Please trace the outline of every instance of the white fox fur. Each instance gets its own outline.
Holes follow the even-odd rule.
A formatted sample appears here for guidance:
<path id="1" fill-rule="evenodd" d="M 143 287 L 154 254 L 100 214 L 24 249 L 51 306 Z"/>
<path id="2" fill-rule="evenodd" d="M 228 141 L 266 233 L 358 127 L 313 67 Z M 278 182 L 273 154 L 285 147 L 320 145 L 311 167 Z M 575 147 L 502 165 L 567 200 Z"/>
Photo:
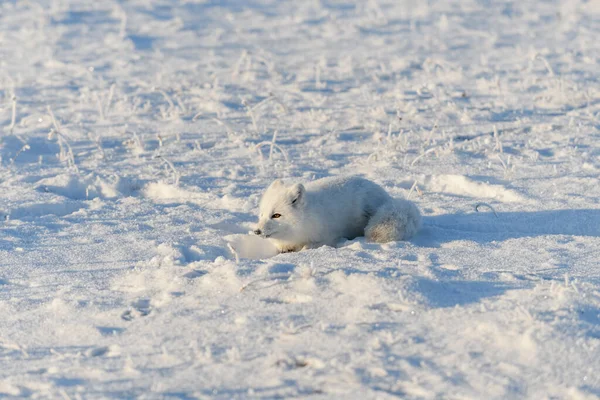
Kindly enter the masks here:
<path id="1" fill-rule="evenodd" d="M 267 189 L 261 199 L 259 221 L 254 233 L 270 240 L 281 252 L 298 251 L 304 248 L 312 248 L 324 245 L 335 246 L 341 238 L 352 239 L 359 236 L 366 236 L 367 240 L 381 243 L 409 239 L 417 232 L 421 224 L 420 212 L 414 203 L 403 199 L 394 199 L 385 190 L 375 183 L 359 177 L 335 177 L 322 179 L 303 185 L 285 186 L 281 180 L 274 181 Z"/>

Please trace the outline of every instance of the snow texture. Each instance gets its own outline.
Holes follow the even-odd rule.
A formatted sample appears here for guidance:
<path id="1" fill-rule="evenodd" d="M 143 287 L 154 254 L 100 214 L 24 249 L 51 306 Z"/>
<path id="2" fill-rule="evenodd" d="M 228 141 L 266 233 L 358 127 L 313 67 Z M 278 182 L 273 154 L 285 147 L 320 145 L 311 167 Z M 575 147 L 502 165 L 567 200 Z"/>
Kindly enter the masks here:
<path id="1" fill-rule="evenodd" d="M 104 0 L 3 0 L 0 11 L 0 397 L 62 398 L 367 399 L 590 399 L 600 397 L 600 3 L 592 0 L 504 1 L 489 0 L 407 1 L 383 0 Z M 411 241 L 374 244 L 359 238 L 339 245 L 277 255 L 266 241 L 251 235 L 263 190 L 277 177 L 294 183 L 351 173 L 375 181 L 394 197 L 411 199 L 423 212 L 423 229 Z"/>

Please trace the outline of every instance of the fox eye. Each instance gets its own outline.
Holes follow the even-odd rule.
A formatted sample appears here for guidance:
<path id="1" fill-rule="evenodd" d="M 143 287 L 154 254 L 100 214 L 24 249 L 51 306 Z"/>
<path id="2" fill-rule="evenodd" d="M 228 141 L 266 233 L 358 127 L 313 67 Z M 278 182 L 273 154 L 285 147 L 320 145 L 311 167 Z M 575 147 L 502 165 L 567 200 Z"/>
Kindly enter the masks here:
<path id="1" fill-rule="evenodd" d="M 277 213 L 273 214 L 271 217 L 272 219 L 276 219 L 281 217 L 281 214 Z"/>

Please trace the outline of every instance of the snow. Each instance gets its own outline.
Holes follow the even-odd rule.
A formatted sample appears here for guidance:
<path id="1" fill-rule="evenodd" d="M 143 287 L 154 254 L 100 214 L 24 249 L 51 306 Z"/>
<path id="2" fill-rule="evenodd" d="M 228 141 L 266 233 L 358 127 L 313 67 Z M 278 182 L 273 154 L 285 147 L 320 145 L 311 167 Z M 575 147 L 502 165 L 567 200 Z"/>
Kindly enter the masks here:
<path id="1" fill-rule="evenodd" d="M 509 398 L 591 399 L 600 397 L 600 75 L 600 5 L 595 1 L 563 0 L 507 2 L 491 0 L 432 1 L 351 0 L 279 1 L 57 0 L 7 1 L 0 4 L 0 397 L 63 398 L 354 398 L 358 399 Z M 376 181 L 393 195 L 414 200 L 425 215 L 423 231 L 408 242 L 373 244 L 360 238 L 332 247 L 276 255 L 269 243 L 251 234 L 261 193 L 276 177 L 292 183 L 351 173 Z"/>

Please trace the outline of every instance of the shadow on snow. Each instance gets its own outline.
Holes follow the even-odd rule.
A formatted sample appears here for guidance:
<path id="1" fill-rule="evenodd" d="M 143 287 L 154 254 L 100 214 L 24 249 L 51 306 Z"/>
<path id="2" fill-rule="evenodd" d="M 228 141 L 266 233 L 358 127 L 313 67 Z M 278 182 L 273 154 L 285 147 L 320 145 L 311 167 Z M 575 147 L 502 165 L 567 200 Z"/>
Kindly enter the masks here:
<path id="1" fill-rule="evenodd" d="M 424 217 L 424 226 L 419 235 L 412 240 L 416 245 L 431 247 L 436 247 L 443 243 L 459 240 L 468 240 L 480 243 L 527 237 L 534 237 L 552 235 L 583 236 L 600 237 L 600 210 L 588 209 L 574 209 L 570 210 L 556 210 L 532 212 L 499 212 L 496 216 L 491 212 L 465 214 L 461 213 Z"/>

